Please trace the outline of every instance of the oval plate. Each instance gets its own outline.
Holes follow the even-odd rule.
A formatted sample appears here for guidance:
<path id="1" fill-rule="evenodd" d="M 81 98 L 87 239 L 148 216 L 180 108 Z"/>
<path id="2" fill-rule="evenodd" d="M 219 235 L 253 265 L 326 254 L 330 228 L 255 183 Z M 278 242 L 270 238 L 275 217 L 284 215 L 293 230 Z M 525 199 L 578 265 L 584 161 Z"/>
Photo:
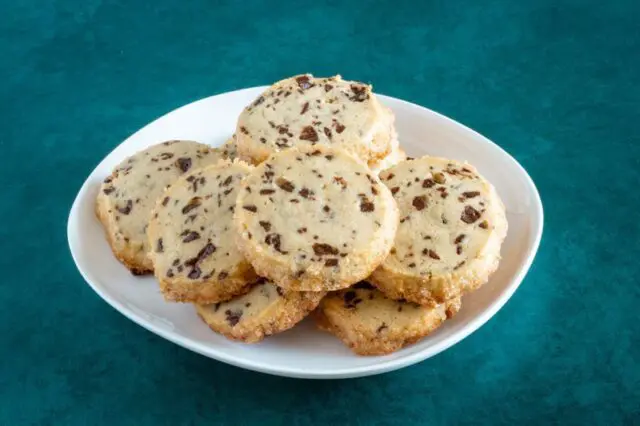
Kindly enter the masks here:
<path id="1" fill-rule="evenodd" d="M 156 120 L 132 135 L 101 161 L 84 183 L 75 200 L 68 219 L 68 240 L 73 258 L 81 274 L 98 295 L 129 319 L 170 341 L 211 358 L 243 368 L 276 375 L 305 378 L 345 378 L 371 375 L 390 371 L 413 364 L 433 356 L 457 343 L 488 321 L 506 302 L 521 283 L 531 264 L 539 245 L 543 226 L 543 210 L 537 189 L 524 169 L 508 154 L 492 142 L 461 124 L 423 107 L 393 98 L 379 95 L 380 100 L 394 111 L 401 145 L 410 156 L 434 155 L 468 161 L 495 185 L 506 207 L 510 230 L 502 248 L 503 259 L 498 270 L 485 286 L 464 298 L 462 310 L 435 332 L 418 343 L 390 355 L 377 357 L 356 356 L 336 338 L 315 328 L 311 320 L 306 320 L 293 329 L 253 345 L 232 342 L 214 333 L 198 318 L 190 304 L 165 303 L 153 277 L 134 277 L 114 258 L 104 237 L 103 230 L 94 213 L 94 201 L 102 180 L 126 157 L 153 144 L 172 139 L 189 139 L 219 146 L 234 132 L 237 117 L 245 106 L 254 100 L 266 87 L 258 87 L 231 92 L 203 99 L 175 110 Z"/>

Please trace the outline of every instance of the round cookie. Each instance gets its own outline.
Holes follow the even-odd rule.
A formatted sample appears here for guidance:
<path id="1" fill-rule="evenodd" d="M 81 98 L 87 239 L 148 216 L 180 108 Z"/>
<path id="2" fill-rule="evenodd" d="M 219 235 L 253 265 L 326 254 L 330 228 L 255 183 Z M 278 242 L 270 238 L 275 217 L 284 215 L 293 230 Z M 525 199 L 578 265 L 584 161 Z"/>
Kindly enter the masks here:
<path id="1" fill-rule="evenodd" d="M 235 245 L 235 230 L 233 226 L 233 211 L 242 180 L 252 169 L 243 162 L 223 160 L 218 163 L 196 171 L 181 178 L 169 187 L 159 199 L 149 224 L 147 233 L 151 249 L 149 256 L 153 262 L 156 277 L 166 301 L 212 303 L 226 300 L 247 290 L 246 286 L 258 277 Z"/>
<path id="2" fill-rule="evenodd" d="M 497 268 L 500 258 L 500 248 L 507 231 L 507 223 L 504 207 L 494 187 L 487 181 L 470 165 L 446 159 L 433 157 L 423 157 L 418 159 L 405 161 L 381 173 L 380 178 L 390 189 L 400 209 L 400 221 L 393 248 L 390 254 L 370 278 L 371 282 L 393 299 L 406 299 L 420 304 L 432 306 L 457 297 L 481 286 Z"/>
<path id="3" fill-rule="evenodd" d="M 191 141 L 168 141 L 150 147 L 126 159 L 115 168 L 111 175 L 104 180 L 96 200 L 96 215 L 103 224 L 107 238 L 114 254 L 131 272 L 137 275 L 153 272 L 153 266 L 147 255 L 149 248 L 146 236 L 146 231 L 150 214 L 158 198 L 167 186 L 171 184 L 183 174 L 200 167 L 217 162 L 221 157 L 221 153 L 205 145 Z"/>
<path id="4" fill-rule="evenodd" d="M 285 289 L 303 291 L 335 290 L 347 287 L 367 277 L 387 256 L 392 245 L 398 222 L 398 211 L 390 192 L 364 164 L 344 151 L 321 145 L 291 149 L 275 154 L 254 169 L 244 182 L 238 198 L 234 220 L 239 235 L 238 244 L 259 275 L 267 277 Z"/>
<path id="5" fill-rule="evenodd" d="M 201 304 L 195 305 L 198 314 L 209 326 L 212 330 L 225 336 L 230 339 L 251 343 L 257 342 L 268 336 L 287 330 L 299 322 L 316 307 L 325 294 L 324 292 L 296 292 L 284 290 L 263 278 L 259 278 L 248 293 L 225 302 L 205 305 Z"/>
<path id="6" fill-rule="evenodd" d="M 430 308 L 409 302 L 391 299 L 364 280 L 349 289 L 331 293 L 324 298 L 314 314 L 318 327 L 335 335 L 356 353 L 360 355 L 382 355 L 391 353 L 418 341 L 438 328 L 447 318 L 451 318 L 460 309 L 460 297 Z"/>
<path id="7" fill-rule="evenodd" d="M 371 86 L 358 82 L 342 80 L 340 76 L 325 78 L 316 78 L 309 74 L 305 74 L 279 81 L 270 87 L 242 112 L 238 120 L 236 132 L 239 153 L 253 163 L 258 164 L 274 153 L 290 147 L 324 144 L 342 148 L 355 155 L 365 162 L 373 162 L 384 157 L 391 151 L 395 132 L 393 123 L 395 119 L 390 109 L 383 107 L 373 93 Z"/>

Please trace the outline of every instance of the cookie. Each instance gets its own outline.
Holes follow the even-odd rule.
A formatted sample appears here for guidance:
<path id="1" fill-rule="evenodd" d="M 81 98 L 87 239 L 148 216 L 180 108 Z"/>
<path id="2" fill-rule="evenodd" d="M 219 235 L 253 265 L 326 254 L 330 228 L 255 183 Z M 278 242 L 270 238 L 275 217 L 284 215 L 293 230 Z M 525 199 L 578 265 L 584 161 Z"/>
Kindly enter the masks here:
<path id="1" fill-rule="evenodd" d="M 196 171 L 181 178 L 169 187 L 159 199 L 150 220 L 147 233 L 151 249 L 149 256 L 153 263 L 156 277 L 166 301 L 212 303 L 226 300 L 245 291 L 245 287 L 258 277 L 235 245 L 235 230 L 233 226 L 233 211 L 242 180 L 252 169 L 243 162 L 223 160 L 218 163 Z"/>
<path id="2" fill-rule="evenodd" d="M 348 289 L 330 293 L 324 298 L 314 314 L 318 327 L 335 335 L 356 353 L 360 355 L 382 355 L 391 353 L 420 340 L 438 328 L 447 318 L 451 318 L 460 308 L 460 298 L 430 308 L 409 302 L 391 299 L 367 282 L 363 281 Z"/>
<path id="3" fill-rule="evenodd" d="M 372 92 L 372 87 L 363 83 L 343 80 L 340 76 L 325 78 L 316 78 L 309 74 L 305 74 L 279 81 L 270 87 L 242 112 L 238 120 L 236 132 L 239 154 L 257 164 L 265 160 L 272 154 L 291 147 L 324 144 L 344 149 L 368 163 L 383 158 L 392 151 L 392 140 L 395 136 L 394 117 L 390 110 L 382 105 Z"/>
<path id="4" fill-rule="evenodd" d="M 364 164 L 344 151 L 323 145 L 298 147 L 277 153 L 255 168 L 243 183 L 244 188 L 238 196 L 234 220 L 239 235 L 238 244 L 259 275 L 267 277 L 285 289 L 303 291 L 335 290 L 347 287 L 367 277 L 387 256 L 392 245 L 398 222 L 398 211 L 390 192 Z"/>
<path id="5" fill-rule="evenodd" d="M 197 313 L 212 330 L 225 336 L 230 339 L 251 343 L 258 342 L 266 337 L 286 330 L 291 328 L 305 317 L 316 307 L 324 295 L 324 292 L 296 292 L 284 290 L 265 279 L 259 278 L 248 293 L 228 301 L 214 304 L 195 304 Z"/>
<path id="6" fill-rule="evenodd" d="M 157 198 L 161 195 L 167 185 L 171 184 L 183 174 L 200 167 L 217 162 L 221 158 L 221 154 L 206 145 L 191 141 L 169 141 L 147 148 L 126 159 L 115 168 L 111 175 L 104 180 L 96 200 L 96 214 L 104 227 L 107 238 L 115 256 L 134 274 L 143 274 L 153 272 L 152 262 L 146 257 L 149 247 L 146 236 L 148 220 Z"/>
<path id="7" fill-rule="evenodd" d="M 504 207 L 494 187 L 469 164 L 433 157 L 423 157 L 418 159 L 405 161 L 382 172 L 380 178 L 390 189 L 400 209 L 400 222 L 392 251 L 382 264 L 371 276 L 371 282 L 393 299 L 403 299 L 430 306 L 455 298 L 481 286 L 497 268 L 500 258 L 500 248 L 507 231 L 507 223 Z"/>

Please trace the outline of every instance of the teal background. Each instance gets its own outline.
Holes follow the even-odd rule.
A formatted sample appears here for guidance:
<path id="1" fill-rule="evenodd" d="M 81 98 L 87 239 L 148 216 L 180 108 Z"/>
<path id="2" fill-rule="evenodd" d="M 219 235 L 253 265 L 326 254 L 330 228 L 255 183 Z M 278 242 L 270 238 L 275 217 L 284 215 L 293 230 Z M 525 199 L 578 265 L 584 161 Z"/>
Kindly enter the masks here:
<path id="1" fill-rule="evenodd" d="M 639 225 L 640 1 L 541 1 L 307 2 L 284 5 L 266 2 L 53 0 L 0 1 L 0 231 L 2 282 L 0 286 L 0 425 L 60 424 L 153 425 L 196 424 L 265 425 L 348 424 L 369 425 L 449 424 L 640 424 Z M 74 197 L 86 176 L 105 155 L 135 130 L 174 108 L 206 96 L 270 82 L 302 71 L 374 82 L 376 91 L 428 106 L 474 128 L 502 146 L 528 169 L 542 195 L 546 215 L 545 230 L 537 260 L 517 293 L 489 323 L 455 347 L 418 365 L 376 377 L 337 381 L 308 381 L 274 377 L 230 367 L 182 349 L 138 327 L 104 303 L 83 281 L 72 262 L 66 243 L 66 218 Z"/>

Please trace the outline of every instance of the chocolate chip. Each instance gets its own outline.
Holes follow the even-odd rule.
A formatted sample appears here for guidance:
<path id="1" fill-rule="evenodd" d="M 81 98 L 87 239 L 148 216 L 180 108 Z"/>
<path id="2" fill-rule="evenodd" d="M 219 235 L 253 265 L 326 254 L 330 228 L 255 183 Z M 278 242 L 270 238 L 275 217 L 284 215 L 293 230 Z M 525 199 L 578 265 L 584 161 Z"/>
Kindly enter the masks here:
<path id="1" fill-rule="evenodd" d="M 171 158 L 175 155 L 171 153 L 161 153 L 159 157 L 161 158 L 159 159 L 166 160 Z"/>
<path id="2" fill-rule="evenodd" d="M 257 213 L 257 207 L 254 205 L 244 205 L 243 207 L 244 209 L 255 213 L 256 211 Z"/>
<path id="3" fill-rule="evenodd" d="M 361 197 L 360 204 L 360 211 L 363 212 L 371 212 L 375 210 L 375 208 L 374 203 L 369 200 L 365 197 Z"/>
<path id="4" fill-rule="evenodd" d="M 342 124 L 336 121 L 337 122 L 334 122 L 336 128 L 336 132 L 339 134 L 340 134 L 345 130 L 346 126 L 342 125 Z"/>
<path id="5" fill-rule="evenodd" d="M 240 129 L 241 132 L 247 135 L 249 135 L 249 131 L 243 126 L 241 126 Z"/>
<path id="6" fill-rule="evenodd" d="M 132 200 L 127 200 L 125 207 L 117 207 L 116 209 L 121 213 L 125 215 L 127 215 L 131 212 L 133 204 Z"/>
<path id="7" fill-rule="evenodd" d="M 307 228 L 305 227 L 301 228 L 300 227 L 297 231 L 297 233 L 302 234 L 307 232 Z"/>
<path id="8" fill-rule="evenodd" d="M 347 183 L 344 178 L 339 176 L 335 176 L 333 179 L 334 181 L 342 186 L 343 190 L 347 188 Z"/>
<path id="9" fill-rule="evenodd" d="M 361 86 L 352 84 L 351 87 L 353 94 L 349 99 L 356 102 L 362 102 L 369 98 L 369 96 L 366 92 L 366 86 Z"/>
<path id="10" fill-rule="evenodd" d="M 456 253 L 457 255 L 461 255 L 463 250 L 463 247 L 459 245 L 457 246 L 456 247 Z"/>
<path id="11" fill-rule="evenodd" d="M 316 130 L 311 126 L 307 126 L 302 129 L 302 130 L 299 137 L 300 140 L 307 140 L 313 142 L 317 142 L 318 140 L 318 136 Z"/>
<path id="12" fill-rule="evenodd" d="M 174 273 L 173 273 L 172 269 L 168 269 L 166 273 L 166 276 L 170 278 L 174 277 Z"/>
<path id="13" fill-rule="evenodd" d="M 200 234 L 198 232 L 194 231 L 190 231 L 184 236 L 183 241 L 185 243 L 187 243 L 196 240 L 200 238 Z"/>
<path id="14" fill-rule="evenodd" d="M 307 113 L 309 106 L 309 102 L 306 102 L 303 106 L 301 111 L 300 114 L 301 115 L 305 114 L 306 111 Z"/>
<path id="15" fill-rule="evenodd" d="M 271 189 L 262 189 L 259 191 L 260 195 L 267 195 L 275 193 L 275 190 Z"/>
<path id="16" fill-rule="evenodd" d="M 107 195 L 115 191 L 115 188 L 113 187 L 107 187 L 103 189 L 103 193 Z"/>
<path id="17" fill-rule="evenodd" d="M 411 268 L 414 268 L 416 265 L 416 263 L 412 263 L 414 262 L 410 263 L 408 266 Z"/>
<path id="18" fill-rule="evenodd" d="M 422 254 L 425 255 L 426 255 L 431 258 L 436 260 L 440 260 L 440 258 L 438 254 L 434 251 L 430 249 L 423 249 Z"/>
<path id="19" fill-rule="evenodd" d="M 467 261 L 463 261 L 459 263 L 452 269 L 456 270 L 463 266 L 466 262 Z"/>
<path id="20" fill-rule="evenodd" d="M 454 241 L 455 244 L 459 244 L 460 243 L 464 240 L 465 236 L 465 234 L 460 234 Z"/>
<path id="21" fill-rule="evenodd" d="M 419 211 L 423 210 L 427 205 L 427 200 L 425 195 L 420 195 L 422 196 L 417 196 L 413 198 L 412 205 Z"/>
<path id="22" fill-rule="evenodd" d="M 276 233 L 271 233 L 273 234 L 267 234 L 264 241 L 266 244 L 271 246 L 278 252 L 282 254 L 288 254 L 288 252 L 281 249 L 281 235 Z"/>
<path id="23" fill-rule="evenodd" d="M 478 191 L 466 191 L 468 192 L 463 192 L 462 195 L 464 197 L 467 199 L 476 197 L 480 195 L 480 192 Z"/>
<path id="24" fill-rule="evenodd" d="M 324 133 L 327 137 L 327 138 L 331 139 L 332 137 L 332 133 L 330 129 L 326 127 L 323 128 Z"/>
<path id="25" fill-rule="evenodd" d="M 229 274 L 225 271 L 221 271 L 218 276 L 219 281 L 220 280 L 223 280 L 228 277 Z"/>
<path id="26" fill-rule="evenodd" d="M 323 210 L 325 213 L 329 213 L 331 210 L 329 206 L 325 205 L 324 207 L 323 205 Z"/>
<path id="27" fill-rule="evenodd" d="M 198 279 L 201 275 L 201 270 L 198 265 L 194 265 L 191 271 L 189 272 L 188 277 L 188 278 L 193 279 Z"/>
<path id="28" fill-rule="evenodd" d="M 165 206 L 167 205 L 170 199 L 171 198 L 167 196 L 167 197 L 164 198 L 162 202 L 162 205 Z"/>
<path id="29" fill-rule="evenodd" d="M 471 206 L 465 206 L 460 218 L 465 223 L 469 224 L 473 223 L 479 219 L 481 215 L 481 213 Z"/>
<path id="30" fill-rule="evenodd" d="M 392 188 L 391 189 L 391 193 L 394 195 L 398 192 L 400 188 L 398 187 L 394 187 Z"/>
<path id="31" fill-rule="evenodd" d="M 259 221 L 260 226 L 267 232 L 270 231 L 271 227 L 271 226 L 270 222 L 266 221 Z"/>
<path id="32" fill-rule="evenodd" d="M 339 265 L 338 264 L 338 259 L 327 259 L 326 261 L 325 259 L 325 264 L 323 264 L 327 267 L 331 267 Z"/>
<path id="33" fill-rule="evenodd" d="M 221 186 L 227 186 L 231 184 L 233 180 L 233 178 L 232 176 L 228 176 L 221 184 Z"/>
<path id="34" fill-rule="evenodd" d="M 292 192 L 295 188 L 295 186 L 289 181 L 281 177 L 276 180 L 276 185 L 282 189 L 287 192 Z"/>
<path id="35" fill-rule="evenodd" d="M 163 240 L 164 239 L 160 238 L 157 241 L 156 248 L 156 252 L 158 253 L 162 253 L 163 251 Z"/>
<path id="36" fill-rule="evenodd" d="M 315 199 L 314 197 L 315 193 L 307 188 L 303 188 L 299 191 L 299 195 L 306 199 Z"/>
<path id="37" fill-rule="evenodd" d="M 229 325 L 233 327 L 233 326 L 237 325 L 241 318 L 243 313 L 242 311 L 236 311 L 226 310 L 225 312 L 226 320 L 229 324 Z"/>
<path id="38" fill-rule="evenodd" d="M 312 87 L 314 86 L 311 84 L 308 76 L 301 76 L 296 78 L 296 81 L 301 89 L 305 90 Z"/>
<path id="39" fill-rule="evenodd" d="M 252 106 L 255 107 L 263 103 L 264 101 L 265 100 L 263 96 L 260 96 L 253 102 Z"/>
<path id="40" fill-rule="evenodd" d="M 194 197 L 183 207 L 182 211 L 183 215 L 188 213 L 192 210 L 200 206 L 201 204 L 201 197 Z"/>
<path id="41" fill-rule="evenodd" d="M 324 87 L 324 88 L 326 92 L 330 91 L 333 87 L 333 86 L 329 84 L 325 84 Z"/>
<path id="42" fill-rule="evenodd" d="M 338 255 L 340 251 L 336 248 L 328 244 L 322 243 L 314 243 L 312 247 L 313 247 L 314 252 L 317 256 L 330 255 Z"/>
<path id="43" fill-rule="evenodd" d="M 191 168 L 192 164 L 192 159 L 187 157 L 177 158 L 176 163 L 177 167 L 183 172 L 186 172 Z"/>

